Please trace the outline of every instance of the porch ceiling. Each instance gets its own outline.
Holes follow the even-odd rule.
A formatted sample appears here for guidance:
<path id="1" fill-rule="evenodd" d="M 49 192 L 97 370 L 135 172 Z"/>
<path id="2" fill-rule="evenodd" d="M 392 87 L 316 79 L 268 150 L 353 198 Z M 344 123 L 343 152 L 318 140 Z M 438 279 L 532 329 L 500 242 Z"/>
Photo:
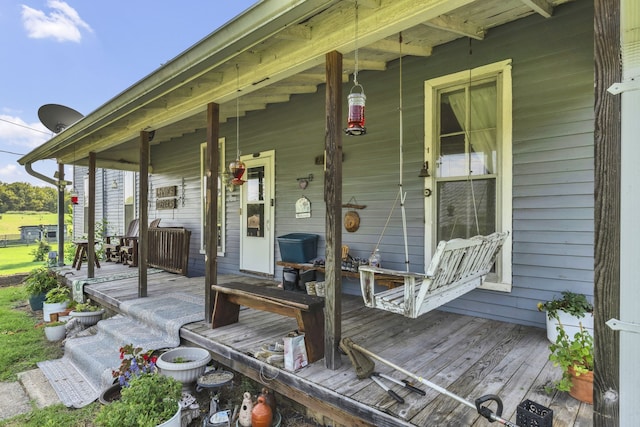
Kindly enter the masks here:
<path id="1" fill-rule="evenodd" d="M 211 102 L 220 104 L 220 122 L 236 117 L 236 99 L 239 95 L 239 116 L 251 111 L 265 109 L 268 104 L 287 102 L 292 95 L 317 92 L 318 86 L 325 82 L 324 59 L 327 52 L 337 50 L 343 54 L 343 81 L 348 82 L 355 67 L 355 2 L 350 0 L 297 0 L 279 1 L 266 0 L 258 3 L 246 12 L 195 45 L 19 160 L 22 165 L 44 159 L 57 159 L 58 163 L 87 165 L 88 152 L 96 152 L 98 167 L 115 169 L 138 170 L 138 143 L 140 130 L 155 131 L 151 145 L 166 143 L 206 127 L 206 105 Z M 358 0 L 358 20 L 357 39 L 359 71 L 385 70 L 387 62 L 398 59 L 400 52 L 407 56 L 429 56 L 434 47 L 462 37 L 482 40 L 492 28 L 536 13 L 546 17 L 552 16 L 554 7 L 572 0 Z M 402 47 L 398 40 L 402 31 Z"/>

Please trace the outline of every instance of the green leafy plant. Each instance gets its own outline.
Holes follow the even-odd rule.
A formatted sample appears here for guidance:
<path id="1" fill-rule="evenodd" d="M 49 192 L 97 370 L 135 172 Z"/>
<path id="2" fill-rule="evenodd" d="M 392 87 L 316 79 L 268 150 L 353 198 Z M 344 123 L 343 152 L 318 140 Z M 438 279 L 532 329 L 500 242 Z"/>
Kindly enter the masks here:
<path id="1" fill-rule="evenodd" d="M 568 335 L 561 323 L 556 328 L 558 332 L 557 341 L 549 346 L 551 353 L 548 358 L 556 366 L 561 367 L 563 374 L 559 382 L 556 383 L 553 388 L 562 391 L 569 391 L 572 386 L 572 371 L 577 375 L 583 375 L 594 369 L 593 354 L 593 338 L 589 332 L 580 325 L 580 330 L 572 338 Z"/>
<path id="2" fill-rule="evenodd" d="M 90 302 L 82 303 L 77 303 L 73 305 L 73 311 L 78 312 L 93 312 L 100 311 L 102 307 L 93 304 L 89 301 Z"/>
<path id="3" fill-rule="evenodd" d="M 120 400 L 114 402 L 101 408 L 96 418 L 96 424 L 100 426 L 109 427 L 136 426 L 141 427 L 153 427 L 166 421 L 175 415 L 178 410 L 182 384 L 174 378 L 152 373 L 146 373 L 132 378 L 127 387 L 123 387 Z"/>
<path id="4" fill-rule="evenodd" d="M 61 303 L 70 300 L 70 289 L 63 285 L 59 285 L 49 290 L 46 294 L 45 301 L 47 303 Z"/>
<path id="5" fill-rule="evenodd" d="M 539 311 L 546 311 L 550 318 L 558 319 L 558 311 L 563 311 L 579 318 L 584 317 L 586 313 L 593 313 L 593 306 L 587 299 L 585 295 L 575 293 L 568 291 L 562 291 L 562 299 L 553 299 L 552 301 L 540 302 L 536 305 Z"/>
<path id="6" fill-rule="evenodd" d="M 45 238 L 41 240 L 36 240 L 38 246 L 30 252 L 34 256 L 33 262 L 46 261 L 49 253 L 51 250 L 51 246 Z"/>
<path id="7" fill-rule="evenodd" d="M 30 295 L 36 295 L 42 293 L 46 293 L 50 290 L 58 286 L 58 280 L 55 272 L 44 267 L 39 267 L 32 270 L 24 281 L 26 292 Z"/>

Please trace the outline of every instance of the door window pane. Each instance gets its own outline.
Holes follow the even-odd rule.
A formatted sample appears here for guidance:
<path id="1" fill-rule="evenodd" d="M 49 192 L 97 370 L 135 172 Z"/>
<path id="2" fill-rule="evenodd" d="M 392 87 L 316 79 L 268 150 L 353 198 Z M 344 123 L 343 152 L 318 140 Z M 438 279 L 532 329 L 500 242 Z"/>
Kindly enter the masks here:
<path id="1" fill-rule="evenodd" d="M 252 237 L 264 237 L 264 204 L 246 204 L 247 214 L 247 236 Z"/>
<path id="2" fill-rule="evenodd" d="M 264 166 L 249 168 L 246 172 L 247 203 L 248 202 L 264 201 Z"/>

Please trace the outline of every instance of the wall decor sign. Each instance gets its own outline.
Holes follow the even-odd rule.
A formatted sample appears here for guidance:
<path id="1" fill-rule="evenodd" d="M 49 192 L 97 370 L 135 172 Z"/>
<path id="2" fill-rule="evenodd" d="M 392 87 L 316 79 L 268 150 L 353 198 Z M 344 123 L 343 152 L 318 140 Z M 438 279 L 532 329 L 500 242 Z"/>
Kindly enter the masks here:
<path id="1" fill-rule="evenodd" d="M 172 186 L 160 187 L 156 189 L 156 198 L 157 196 L 156 205 L 156 209 L 160 210 L 167 209 L 177 209 L 177 186 Z"/>
<path id="2" fill-rule="evenodd" d="M 159 198 L 176 197 L 177 195 L 177 186 L 173 185 L 175 186 L 172 186 L 160 187 L 156 189 L 156 197 Z"/>
<path id="3" fill-rule="evenodd" d="M 311 204 L 309 199 L 303 196 L 297 200 L 295 204 L 295 214 L 296 218 L 311 218 Z"/>

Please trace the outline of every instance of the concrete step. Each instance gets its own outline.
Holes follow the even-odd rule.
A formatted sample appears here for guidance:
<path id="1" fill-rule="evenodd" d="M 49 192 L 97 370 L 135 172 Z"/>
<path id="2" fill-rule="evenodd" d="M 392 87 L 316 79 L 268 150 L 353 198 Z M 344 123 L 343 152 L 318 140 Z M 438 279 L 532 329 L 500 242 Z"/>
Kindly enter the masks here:
<path id="1" fill-rule="evenodd" d="M 14 382 L 0 382 L 0 420 L 8 419 L 12 417 L 30 412 L 34 407 L 43 408 L 52 405 L 61 403 L 55 391 L 39 368 L 17 374 L 18 381 Z"/>

